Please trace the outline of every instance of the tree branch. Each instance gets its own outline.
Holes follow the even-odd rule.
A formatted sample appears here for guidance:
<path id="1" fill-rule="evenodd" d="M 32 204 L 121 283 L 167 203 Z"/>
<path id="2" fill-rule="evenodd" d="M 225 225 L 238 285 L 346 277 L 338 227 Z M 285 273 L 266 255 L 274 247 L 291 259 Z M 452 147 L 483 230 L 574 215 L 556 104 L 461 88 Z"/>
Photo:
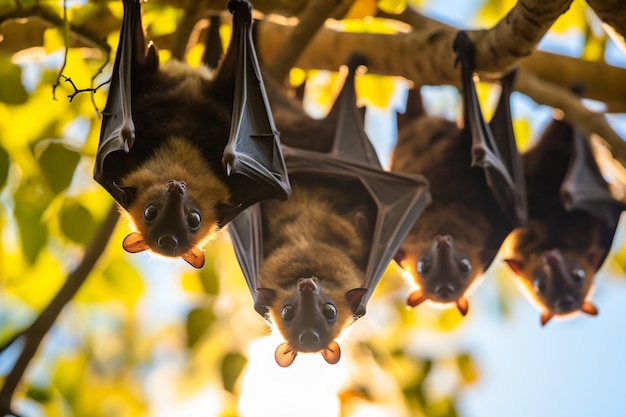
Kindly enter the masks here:
<path id="1" fill-rule="evenodd" d="M 0 415 L 15 415 L 11 407 L 12 396 L 28 365 L 35 354 L 42 340 L 49 330 L 65 305 L 71 300 L 89 275 L 100 256 L 106 247 L 119 217 L 119 212 L 117 206 L 113 204 L 90 244 L 86 249 L 82 260 L 78 265 L 68 276 L 66 281 L 59 291 L 49 304 L 23 333 L 18 339 L 24 339 L 24 346 L 20 355 L 5 380 L 0 392 Z"/>
<path id="2" fill-rule="evenodd" d="M 606 141 L 615 157 L 622 165 L 626 166 L 626 143 L 611 127 L 603 114 L 590 110 L 579 100 L 579 96 L 571 92 L 571 89 L 562 87 L 546 81 L 524 69 L 520 69 L 517 77 L 515 86 L 518 91 L 530 97 L 537 102 L 555 108 L 561 109 L 564 113 L 564 119 L 576 126 L 587 134 L 596 133 Z"/>
<path id="3" fill-rule="evenodd" d="M 288 40 L 272 60 L 267 69 L 276 81 L 282 84 L 297 60 L 311 40 L 315 35 L 336 7 L 337 0 L 310 0 L 305 9 L 300 16 L 299 23 L 291 32 Z"/>
<path id="4" fill-rule="evenodd" d="M 587 0 L 588 5 L 592 8 L 598 17 L 606 24 L 615 30 L 615 36 L 612 37 L 616 43 L 626 50 L 626 9 L 623 0 Z"/>

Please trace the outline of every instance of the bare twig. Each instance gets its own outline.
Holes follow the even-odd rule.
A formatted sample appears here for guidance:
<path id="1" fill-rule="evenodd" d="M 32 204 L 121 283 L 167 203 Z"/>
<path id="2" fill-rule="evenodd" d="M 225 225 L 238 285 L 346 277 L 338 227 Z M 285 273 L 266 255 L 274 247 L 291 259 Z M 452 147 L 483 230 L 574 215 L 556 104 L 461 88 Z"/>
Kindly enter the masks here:
<path id="1" fill-rule="evenodd" d="M 74 296 L 89 275 L 100 256 L 106 247 L 117 222 L 119 215 L 117 206 L 113 204 L 90 244 L 86 249 L 82 260 L 78 266 L 69 274 L 65 283 L 50 303 L 37 318 L 17 339 L 24 339 L 24 345 L 22 351 L 10 372 L 6 377 L 4 384 L 0 390 L 0 415 L 15 415 L 11 406 L 13 394 L 21 379 L 28 365 L 35 354 L 42 340 L 57 318 L 63 308 Z"/>

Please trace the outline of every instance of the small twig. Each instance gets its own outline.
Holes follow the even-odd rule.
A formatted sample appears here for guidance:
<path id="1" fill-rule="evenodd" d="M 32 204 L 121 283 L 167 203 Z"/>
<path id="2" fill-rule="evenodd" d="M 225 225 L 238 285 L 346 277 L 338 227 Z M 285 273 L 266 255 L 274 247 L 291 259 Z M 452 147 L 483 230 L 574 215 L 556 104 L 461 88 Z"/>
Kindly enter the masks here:
<path id="1" fill-rule="evenodd" d="M 63 28 L 64 50 L 64 57 L 62 65 L 59 71 L 55 82 L 52 87 L 52 94 L 53 100 L 57 100 L 56 99 L 55 95 L 56 89 L 60 84 L 61 76 L 65 78 L 62 74 L 65 68 L 67 63 L 67 59 L 69 51 L 69 34 L 68 36 L 69 29 L 69 25 L 67 19 L 67 6 L 66 1 L 68 0 L 63 0 Z M 69 99 L 71 103 L 73 97 Z M 68 81 L 67 77 L 65 80 Z"/>
<path id="2" fill-rule="evenodd" d="M 84 92 L 89 92 L 94 93 L 103 86 L 111 82 L 111 79 L 108 80 L 101 83 L 95 87 L 86 88 L 82 89 L 78 89 L 74 82 L 70 79 L 72 78 L 60 74 L 60 78 L 61 77 L 73 87 L 74 91 L 73 93 L 67 95 L 70 103 L 77 95 Z M 95 102 L 94 105 L 95 108 Z M 93 77 L 92 80 L 93 82 Z"/>
<path id="3" fill-rule="evenodd" d="M 19 336 L 11 341 L 15 342 L 18 338 L 24 340 L 23 349 L 13 367 L 5 379 L 4 384 L 0 390 L 0 416 L 11 415 L 16 415 L 12 410 L 11 403 L 13 395 L 27 367 L 34 356 L 42 340 L 58 317 L 63 308 L 74 296 L 89 275 L 100 256 L 106 247 L 119 217 L 119 212 L 117 206 L 113 204 L 90 244 L 86 249 L 83 258 L 76 268 L 69 274 L 65 283 L 50 303 L 27 329 Z"/>

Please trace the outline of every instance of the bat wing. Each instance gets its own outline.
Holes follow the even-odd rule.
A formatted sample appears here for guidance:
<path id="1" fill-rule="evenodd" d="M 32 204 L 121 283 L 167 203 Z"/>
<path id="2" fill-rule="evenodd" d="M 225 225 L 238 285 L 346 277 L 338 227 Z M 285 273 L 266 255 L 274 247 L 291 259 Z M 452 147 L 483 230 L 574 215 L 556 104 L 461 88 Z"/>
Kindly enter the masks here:
<path id="1" fill-rule="evenodd" d="M 261 207 L 259 204 L 255 204 L 242 212 L 231 221 L 228 228 L 234 247 L 235 253 L 254 301 L 254 308 L 260 315 L 265 316 L 267 313 L 267 307 L 258 298 L 257 288 L 258 276 L 263 255 L 262 226 Z"/>
<path id="2" fill-rule="evenodd" d="M 578 129 L 571 127 L 572 137 L 572 152 L 569 167 L 561 187 L 561 199 L 565 208 L 569 210 L 583 210 L 603 220 L 606 226 L 614 230 L 618 222 L 621 213 L 625 208 L 624 204 L 614 199 L 610 192 L 608 184 L 602 176 L 587 139 Z"/>
<path id="3" fill-rule="evenodd" d="M 224 151 L 222 162 L 228 177 L 227 181 L 232 194 L 233 205 L 219 220 L 219 226 L 225 225 L 244 209 L 262 200 L 273 198 L 284 200 L 290 195 L 291 191 L 280 144 L 279 134 L 274 124 L 263 82 L 252 38 L 252 25 L 251 6 L 247 1 L 232 0 L 227 4 L 233 16 L 233 35 L 229 48 L 216 76 L 216 82 L 221 82 L 223 78 L 229 78 L 234 87 L 233 106 L 230 135 Z"/>
<path id="4" fill-rule="evenodd" d="M 521 158 L 518 153 L 512 128 L 509 100 L 513 79 L 511 74 L 504 78 L 502 83 L 503 87 L 501 98 L 490 126 L 484 119 L 473 80 L 473 74 L 474 45 L 465 32 L 460 31 L 454 42 L 454 47 L 457 53 L 457 60 L 461 65 L 464 106 L 465 127 L 471 133 L 472 143 L 472 166 L 478 166 L 484 169 L 487 182 L 497 203 L 512 227 L 522 226 L 526 221 L 527 215 L 523 172 Z"/>
<path id="5" fill-rule="evenodd" d="M 354 179 L 360 181 L 368 191 L 376 206 L 376 219 L 372 227 L 373 235 L 365 274 L 367 291 L 354 315 L 359 317 L 365 314 L 368 301 L 389 263 L 393 258 L 402 242 L 421 213 L 430 202 L 427 182 L 422 176 L 401 174 L 384 171 L 371 165 L 348 161 L 330 154 L 326 154 L 284 146 L 284 152 L 289 172 L 310 175 L 315 178 L 325 177 L 329 179 Z"/>
<path id="6" fill-rule="evenodd" d="M 138 0 L 123 0 L 124 12 L 122 26 L 107 100 L 103 114 L 103 120 L 94 169 L 94 179 L 104 187 L 122 207 L 127 208 L 129 201 L 125 191 L 118 186 L 119 179 L 128 171 L 127 156 L 134 144 L 135 138 L 135 130 L 131 110 L 131 84 L 132 74 L 140 69 L 149 67 L 158 68 L 158 58 L 155 47 L 151 46 L 146 54 L 145 40 L 142 27 L 140 3 Z"/>

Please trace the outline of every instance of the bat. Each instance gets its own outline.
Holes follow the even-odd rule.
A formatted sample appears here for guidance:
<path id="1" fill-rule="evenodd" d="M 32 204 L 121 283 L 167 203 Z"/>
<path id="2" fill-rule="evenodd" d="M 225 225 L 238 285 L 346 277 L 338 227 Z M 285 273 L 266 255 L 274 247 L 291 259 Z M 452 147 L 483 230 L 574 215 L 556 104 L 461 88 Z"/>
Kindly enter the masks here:
<path id="1" fill-rule="evenodd" d="M 526 226 L 515 230 L 511 237 L 511 254 L 505 260 L 531 296 L 542 307 L 541 324 L 545 325 L 552 317 L 565 315 L 580 311 L 593 316 L 599 314 L 596 306 L 588 299 L 596 274 L 609 252 L 618 221 L 624 205 L 612 197 L 607 184 L 600 172 L 586 137 L 569 123 L 555 118 L 547 127 L 535 145 L 522 155 L 526 177 L 529 219 Z"/>
<path id="2" fill-rule="evenodd" d="M 465 33 L 460 32 L 453 43 L 461 66 L 464 119 L 464 127 L 459 129 L 454 122 L 423 114 L 420 93 L 412 92 L 409 96 L 407 114 L 399 119 L 399 135 L 392 157 L 391 169 L 396 172 L 422 174 L 430 183 L 432 202 L 425 210 L 402 243 L 396 257 L 398 262 L 411 276 L 419 288 L 409 294 L 407 305 L 414 307 L 427 300 L 439 303 L 455 303 L 462 316 L 468 312 L 467 292 L 492 262 L 503 241 L 513 228 L 525 223 L 526 212 L 521 161 L 513 135 L 509 101 L 514 75 L 510 74 L 502 79 L 502 95 L 490 125 L 485 122 L 478 100 L 472 77 L 474 46 Z"/>
<path id="3" fill-rule="evenodd" d="M 152 43 L 146 48 L 139 0 L 124 0 L 124 15 L 109 93 L 103 114 L 103 120 L 93 177 L 108 191 L 128 217 L 135 230 L 124 239 L 122 248 L 132 253 L 148 250 L 167 257 L 180 257 L 196 268 L 204 265 L 203 245 L 240 212 L 259 201 L 272 198 L 286 199 L 291 192 L 279 138 L 269 107 L 251 35 L 251 6 L 246 0 L 230 0 L 227 5 L 233 16 L 233 36 L 222 62 L 214 74 L 205 66 L 195 68 L 175 60 L 159 66 L 157 50 Z"/>
<path id="4" fill-rule="evenodd" d="M 367 302 L 406 233 L 429 200 L 427 183 L 421 176 L 384 172 L 375 151 L 364 131 L 362 114 L 356 107 L 354 80 L 357 61 L 349 61 L 349 71 L 344 86 L 326 120 L 313 120 L 285 97 L 272 99 L 274 93 L 268 87 L 268 93 L 281 135 L 284 155 L 293 191 L 291 198 L 285 202 L 264 201 L 247 209 L 231 222 L 229 229 L 236 253 L 254 301 L 254 309 L 276 327 L 285 340 L 275 350 L 275 361 L 282 367 L 290 366 L 299 352 L 319 352 L 328 363 L 335 364 L 340 358 L 341 350 L 337 340 L 346 327 L 365 314 Z"/>

